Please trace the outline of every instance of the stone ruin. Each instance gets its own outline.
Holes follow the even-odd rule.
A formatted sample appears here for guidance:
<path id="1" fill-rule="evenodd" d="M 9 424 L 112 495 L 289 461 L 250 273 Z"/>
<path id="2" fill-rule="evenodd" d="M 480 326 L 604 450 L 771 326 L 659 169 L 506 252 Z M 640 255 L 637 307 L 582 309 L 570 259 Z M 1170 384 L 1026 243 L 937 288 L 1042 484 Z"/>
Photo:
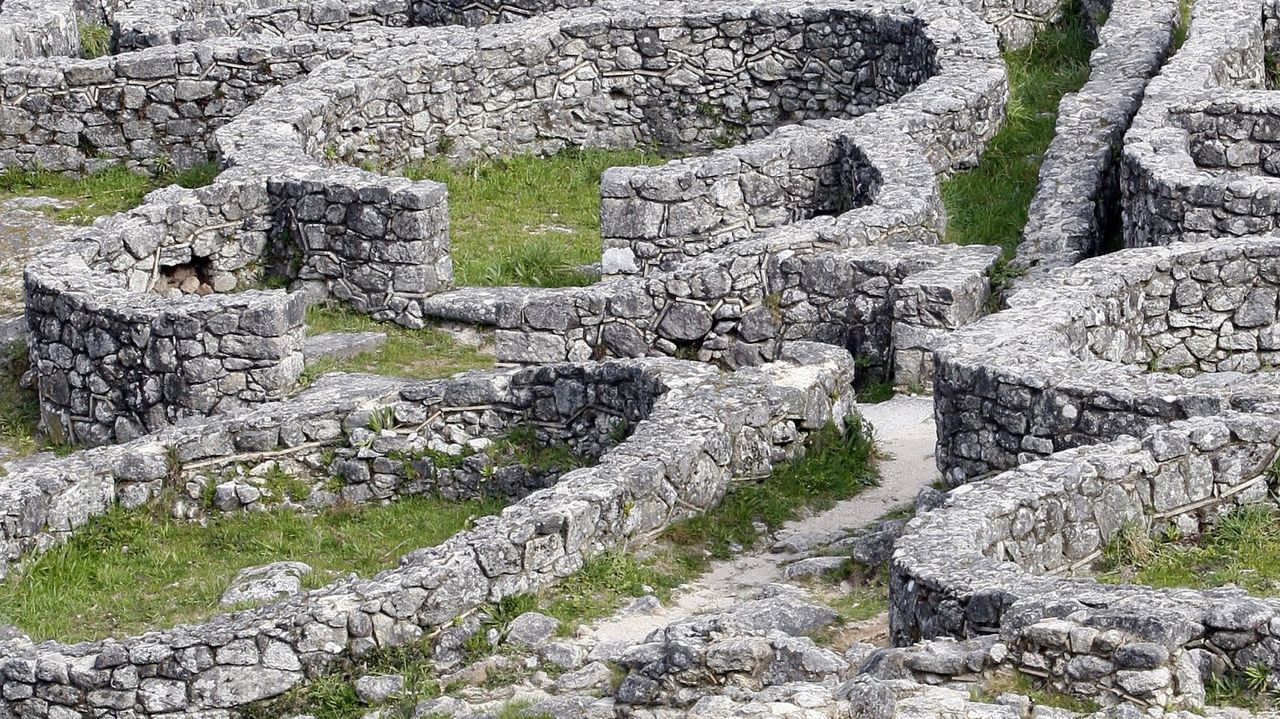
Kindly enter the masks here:
<path id="1" fill-rule="evenodd" d="M 223 717 L 295 686 L 344 658 L 436 637 L 483 605 L 554 584 L 603 552 L 626 547 L 718 504 L 735 478 L 761 476 L 804 451 L 806 436 L 854 412 L 854 381 L 870 370 L 934 392 L 938 469 L 951 492 L 901 528 L 890 564 L 890 648 L 843 657 L 798 637 L 822 613 L 780 587 L 729 614 L 667 626 L 613 657 L 624 676 L 607 698 L 565 697 L 564 716 L 1022 717 L 1075 715 L 1010 699 L 984 704 L 958 688 L 995 669 L 1014 669 L 1106 707 L 1100 717 L 1205 711 L 1205 682 L 1228 671 L 1262 664 L 1280 682 L 1280 603 L 1227 588 L 1201 591 L 1106 585 L 1076 576 L 1125 525 L 1200 533 L 1226 508 L 1273 501 L 1280 423 L 1272 368 L 1280 357 L 1280 154 L 1266 58 L 1278 48 L 1280 12 L 1271 0 L 1199 0 L 1184 44 L 1174 47 L 1180 9 L 1174 0 L 1114 0 L 1081 7 L 1095 41 L 1087 84 L 1064 98 L 1014 267 L 1022 273 L 1001 297 L 991 285 L 1001 249 L 948 244 L 939 181 L 976 165 L 1003 121 L 1010 88 L 1000 49 L 1021 47 L 1060 13 L 1056 2 L 881 0 L 747 3 L 316 0 L 125 0 L 107 6 L 7 0 L 0 7 L 0 166 L 82 174 L 117 164 L 149 174 L 215 160 L 221 172 L 208 187 L 153 191 L 139 207 L 60 234 L 25 265 L 26 342 L 45 435 L 83 446 L 65 457 L 10 461 L 0 481 L 0 577 L 67 538 L 111 506 L 162 505 L 193 521 L 206 494 L 226 513 L 261 508 L 259 489 L 218 472 L 249 456 L 335 464 L 333 496 L 358 504 L 429 492 L 461 499 L 496 493 L 510 505 L 439 545 L 406 553 L 398 567 L 181 627 L 72 645 L 0 639 L 0 717 Z M 381 171 L 433 156 L 456 162 L 575 147 L 658 147 L 685 155 L 655 167 L 611 167 L 600 180 L 601 280 L 589 286 L 556 289 L 455 287 L 450 253 L 447 187 Z M 300 392 L 307 305 L 324 300 L 412 329 L 443 320 L 489 328 L 501 368 L 430 381 L 327 375 Z M 528 422 L 594 464 L 546 474 L 440 465 L 430 455 L 479 445 Z M 113 54 L 81 59 L 81 23 L 110 24 Z"/>

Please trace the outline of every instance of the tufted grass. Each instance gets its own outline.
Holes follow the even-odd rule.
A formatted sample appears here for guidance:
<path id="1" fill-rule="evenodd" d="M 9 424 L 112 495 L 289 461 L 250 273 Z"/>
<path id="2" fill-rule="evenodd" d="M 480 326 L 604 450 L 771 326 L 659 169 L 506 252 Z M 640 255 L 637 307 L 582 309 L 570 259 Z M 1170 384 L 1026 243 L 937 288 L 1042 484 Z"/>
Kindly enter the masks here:
<path id="1" fill-rule="evenodd" d="M 442 330 L 432 327 L 414 330 L 387 323 L 376 322 L 365 315 L 335 306 L 316 305 L 307 310 L 307 330 L 310 335 L 336 331 L 378 331 L 387 333 L 387 341 L 379 350 L 343 360 L 323 359 L 317 361 L 306 369 L 301 379 L 302 384 L 308 384 L 323 373 L 334 371 L 366 373 L 422 379 L 446 377 L 464 370 L 490 368 L 494 359 L 477 348 L 460 344 Z"/>
<path id="2" fill-rule="evenodd" d="M 38 401 L 34 391 L 21 387 L 20 380 L 28 365 L 28 359 L 24 345 L 20 342 L 15 342 L 0 351 L 0 444 L 11 453 L 19 456 L 29 454 L 40 446 L 36 434 L 36 426 L 39 416 Z"/>
<path id="3" fill-rule="evenodd" d="M 1011 83 L 1006 123 L 991 141 L 977 167 L 957 174 L 942 183 L 941 194 L 948 216 L 947 241 L 959 244 L 988 244 L 1003 247 L 1005 260 L 1012 258 L 1027 220 L 1028 206 L 1035 192 L 1041 161 L 1054 135 L 1058 104 L 1065 93 L 1078 90 L 1088 78 L 1090 46 L 1084 35 L 1083 25 L 1077 13 L 1070 12 L 1059 26 L 1041 31 L 1027 48 L 1004 53 Z"/>
<path id="4" fill-rule="evenodd" d="M 1217 519 L 1217 524 L 1196 540 L 1181 539 L 1174 531 L 1153 538 L 1137 525 L 1127 526 L 1104 546 L 1100 577 L 1103 581 L 1136 583 L 1156 587 L 1210 588 L 1233 584 L 1259 596 L 1280 596 L 1280 512 L 1268 505 L 1254 504 L 1232 509 Z"/>
<path id="5" fill-rule="evenodd" d="M 554 287 L 588 285 L 597 278 L 582 268 L 600 261 L 601 254 L 599 185 L 601 173 L 609 167 L 658 164 L 666 160 L 662 155 L 643 149 L 612 150 L 571 148 L 547 157 L 525 154 L 502 160 L 487 160 L 453 168 L 438 158 L 404 167 L 404 175 L 415 180 L 428 179 L 447 184 L 449 193 L 450 231 L 456 285 L 463 286 L 492 286 L 515 285 Z"/>
<path id="6" fill-rule="evenodd" d="M 90 23 L 81 21 L 78 29 L 82 52 L 82 56 L 87 59 L 92 59 L 105 56 L 110 54 L 113 37 L 112 26 L 100 23 Z"/>
<path id="7" fill-rule="evenodd" d="M 79 178 L 70 177 L 52 171 L 9 168 L 0 173 L 0 199 L 23 196 L 39 196 L 71 201 L 72 205 L 65 208 L 47 207 L 44 211 L 53 219 L 61 223 L 88 225 L 99 217 L 128 210 L 141 204 L 146 194 L 156 189 L 172 184 L 190 188 L 203 186 L 211 183 L 220 170 L 215 163 L 205 163 L 189 169 L 167 173 L 155 178 L 149 177 L 120 166 L 112 166 Z"/>
<path id="8" fill-rule="evenodd" d="M 385 505 L 331 507 L 314 515 L 288 510 L 217 515 L 203 525 L 176 520 L 158 510 L 113 508 L 86 524 L 67 542 L 35 558 L 9 581 L 0 582 L 0 624 L 15 624 L 36 639 L 55 639 L 70 642 L 127 634 L 201 619 L 219 612 L 218 599 L 240 568 L 289 559 L 309 563 L 315 571 L 307 578 L 309 586 L 319 586 L 348 571 L 368 575 L 395 565 L 400 556 L 413 549 L 437 544 L 470 525 L 474 517 L 497 513 L 502 504 L 495 500 L 454 502 L 411 496 Z"/>

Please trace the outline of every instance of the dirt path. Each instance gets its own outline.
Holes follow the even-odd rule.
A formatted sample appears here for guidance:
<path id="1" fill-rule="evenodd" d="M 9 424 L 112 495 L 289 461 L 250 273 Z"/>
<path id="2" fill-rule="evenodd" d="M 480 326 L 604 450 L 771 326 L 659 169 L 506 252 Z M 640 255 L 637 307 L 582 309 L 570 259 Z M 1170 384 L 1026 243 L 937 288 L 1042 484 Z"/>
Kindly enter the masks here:
<path id="1" fill-rule="evenodd" d="M 811 550 L 848 534 L 849 530 L 867 526 L 894 509 L 911 503 L 920 489 L 933 483 L 938 477 L 933 458 L 936 433 L 932 397 L 897 396 L 884 403 L 859 406 L 859 410 L 874 426 L 878 446 L 887 456 L 880 462 L 881 484 L 816 515 L 783 525 L 772 547 L 764 546 L 729 560 L 713 562 L 709 571 L 676 591 L 669 604 L 650 614 L 616 614 L 588 628 L 588 635 L 597 642 L 634 641 L 659 627 L 702 613 L 720 611 L 756 595 L 766 585 L 784 580 L 784 567 Z"/>

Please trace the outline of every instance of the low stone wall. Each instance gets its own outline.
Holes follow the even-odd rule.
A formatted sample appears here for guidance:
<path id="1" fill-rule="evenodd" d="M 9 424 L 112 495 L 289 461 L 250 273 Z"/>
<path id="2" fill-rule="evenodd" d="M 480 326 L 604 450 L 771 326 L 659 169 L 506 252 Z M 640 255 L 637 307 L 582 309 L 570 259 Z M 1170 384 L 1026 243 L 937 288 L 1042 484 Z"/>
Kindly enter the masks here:
<path id="1" fill-rule="evenodd" d="M 998 633 L 1007 650 L 1007 661 L 1024 672 L 1047 679 L 1050 687 L 1114 703 L 1121 701 L 1157 706 L 1203 704 L 1205 679 L 1228 668 L 1239 670 L 1259 663 L 1280 672 L 1280 601 L 1253 599 L 1237 588 L 1160 590 L 1130 585 L 1103 585 L 1088 579 L 1054 576 L 1084 568 L 1100 556 L 1102 548 L 1128 525 L 1156 534 L 1173 525 L 1185 536 L 1196 536 L 1223 511 L 1239 505 L 1270 501 L 1268 470 L 1276 459 L 1280 427 L 1272 414 L 1225 414 L 1189 419 L 1103 444 L 1069 450 L 951 491 L 944 506 L 914 519 L 897 543 L 891 569 L 891 631 L 896 644 L 940 636 L 967 637 Z"/>
<path id="2" fill-rule="evenodd" d="M 259 608 L 220 617 L 208 622 L 122 640 L 65 645 L 11 641 L 0 644 L 6 670 L 5 702 L 13 712 L 48 718 L 68 709 L 108 717 L 139 716 L 229 708 L 279 694 L 341 656 L 411 642 L 481 604 L 541 587 L 580 568 L 585 559 L 715 505 L 734 476 L 762 476 L 776 463 L 802 451 L 804 436 L 831 420 L 839 423 L 852 406 L 852 359 L 841 350 L 802 343 L 783 362 L 723 375 L 708 368 L 674 361 L 641 361 L 668 388 L 630 436 L 593 467 L 567 473 L 556 486 L 535 493 L 438 546 L 409 553 L 396 568 L 366 579 L 348 579 Z M 180 462 L 225 455 L 248 444 L 254 452 L 342 436 L 343 420 L 315 421 L 301 397 L 294 406 L 268 407 L 246 417 L 237 434 L 228 420 L 169 431 L 189 433 L 185 442 L 160 436 L 98 453 L 172 447 Z M 439 392 L 456 407 L 475 399 L 473 387 L 503 377 L 474 374 L 434 383 L 380 383 L 383 398 L 360 409 L 391 406 L 394 411 L 424 409 Z M 321 387 L 335 398 L 362 390 Z M 30 475 L 21 491 L 43 493 Z M 3 486 L 14 486 L 12 473 Z"/>
<path id="3" fill-rule="evenodd" d="M 363 26 L 406 26 L 409 19 L 405 0 L 302 0 L 217 0 L 211 1 L 137 0 L 114 12 L 113 21 L 118 52 L 133 51 L 156 46 L 202 41 L 217 37 L 251 37 L 257 35 L 284 37 L 324 32 L 347 31 Z"/>
<path id="4" fill-rule="evenodd" d="M 76 56 L 80 54 L 79 16 L 76 0 L 6 0 L 0 8 L 0 60 L 19 60 L 57 56 Z"/>
<path id="5" fill-rule="evenodd" d="M 557 9 L 567 9 L 588 7 L 595 3 L 588 0 L 409 0 L 411 24 L 431 26 L 454 25 L 477 26 L 502 22 L 518 21 Z"/>
<path id="6" fill-rule="evenodd" d="M 1120 231 L 1120 157 L 1122 139 L 1141 103 L 1148 80 L 1160 69 L 1172 48 L 1173 32 L 1179 18 L 1178 3 L 1171 0 L 1117 0 L 1109 5 L 1105 23 L 1095 31 L 1098 45 L 1090 56 L 1090 78 L 1078 92 L 1065 95 L 1059 106 L 1054 135 L 1040 169 L 1037 190 L 1028 209 L 1028 218 L 1014 264 L 1035 277 L 1053 268 L 1073 265 L 1081 259 L 1098 254 L 1109 232 Z"/>
<path id="7" fill-rule="evenodd" d="M 612 147 L 656 146 L 679 151 L 707 151 L 716 144 L 760 138 L 781 126 L 813 119 L 854 117 L 898 99 L 932 74 L 935 54 L 944 52 L 960 64 L 962 38 L 931 37 L 926 28 L 930 18 L 963 21 L 954 10 L 926 11 L 896 3 L 833 2 L 816 11 L 795 5 L 749 6 L 734 11 L 688 6 L 659 7 L 599 5 L 570 13 L 557 13 L 512 25 L 410 30 L 419 42 L 331 66 L 281 93 L 281 107 L 296 107 L 299 99 L 326 98 L 330 108 L 305 137 L 305 151 L 313 156 L 390 167 L 423 157 L 443 156 L 453 161 L 526 153 L 549 154 L 567 146 Z M 358 89 L 343 85 L 357 78 Z M 447 80 L 437 73 L 449 67 Z"/>
<path id="8" fill-rule="evenodd" d="M 272 179 L 268 184 L 277 236 L 273 258 L 283 276 L 296 278 L 296 285 L 313 297 L 332 298 L 376 319 L 413 327 L 423 326 L 422 300 L 452 285 L 452 264 L 449 252 L 448 217 L 444 188 L 438 184 L 376 177 L 360 171 L 313 168 L 309 173 L 305 160 L 291 165 L 293 178 Z"/>
<path id="9" fill-rule="evenodd" d="M 218 40 L 200 44 L 158 48 L 91 60 L 53 58 L 37 62 L 11 63 L 0 68 L 0 79 L 13 91 L 0 100 L 0 166 L 83 172 L 116 163 L 146 171 L 186 167 L 209 161 L 215 153 L 211 132 L 237 115 L 271 88 L 295 80 L 329 57 L 331 50 L 351 45 L 352 37 L 275 40 Z M 361 38 L 360 46 L 377 46 L 377 37 Z"/>
<path id="10" fill-rule="evenodd" d="M 417 387 L 410 394 L 418 404 L 403 403 L 377 411 L 339 415 L 345 433 L 337 441 L 313 442 L 269 453 L 246 471 L 243 459 L 237 455 L 201 461 L 178 472 L 187 492 L 169 510 L 196 520 L 215 508 L 221 512 L 301 505 L 309 509 L 333 504 L 392 500 L 415 494 L 455 500 L 497 496 L 515 502 L 533 491 L 554 485 L 569 470 L 594 463 L 627 437 L 633 428 L 647 417 L 676 374 L 670 367 L 660 381 L 651 364 L 611 362 L 602 364 L 554 364 L 532 369 L 480 374 Z M 269 482 L 270 469 L 310 488 L 306 497 L 284 495 Z M 526 461 L 541 449 L 554 448 L 558 464 L 540 465 Z M 679 372 L 694 378 L 715 373 L 686 367 Z M 456 406 L 461 400 L 444 398 L 468 393 L 466 405 Z"/>
<path id="11" fill-rule="evenodd" d="M 1141 108 L 1125 141 L 1122 177 L 1125 246 L 1147 246 L 1271 232 L 1277 225 L 1280 194 L 1258 164 L 1244 162 L 1259 149 L 1258 143 L 1231 141 L 1225 143 L 1211 132 L 1219 127 L 1231 133 L 1253 122 L 1236 114 L 1269 116 L 1270 98 L 1259 90 L 1265 87 L 1264 46 L 1264 4 L 1255 0 L 1213 0 L 1197 4 L 1188 40 L 1150 85 Z M 1259 138 L 1266 138 L 1268 121 L 1258 125 Z M 1226 119 L 1205 118 L 1221 112 Z"/>
<path id="12" fill-rule="evenodd" d="M 986 276 L 999 254 L 997 248 L 938 246 L 942 212 L 932 168 L 921 158 L 864 123 L 835 138 L 836 143 L 857 143 L 867 169 L 880 179 L 871 203 L 834 217 L 819 217 L 764 232 L 684 262 L 672 270 L 580 288 L 550 290 L 504 289 L 465 289 L 438 295 L 425 302 L 426 312 L 445 319 L 496 326 L 495 350 L 502 361 L 542 362 L 603 356 L 678 355 L 739 367 L 774 359 L 782 342 L 791 339 L 813 339 L 847 348 L 870 368 L 899 368 L 903 385 L 929 381 L 926 356 L 940 334 L 977 319 L 989 290 Z M 780 132 L 794 148 L 797 133 Z"/>
<path id="13" fill-rule="evenodd" d="M 936 355 L 935 398 L 938 427 L 937 465 L 952 485 L 987 472 L 1010 468 L 1061 449 L 1108 441 L 1122 434 L 1139 434 L 1152 425 L 1254 405 L 1280 386 L 1280 378 L 1269 372 L 1243 374 L 1271 363 L 1276 306 L 1275 299 L 1279 241 L 1256 238 L 1207 247 L 1191 245 L 1124 251 L 1080 263 L 1008 298 L 1009 309 L 953 333 Z"/>
<path id="14" fill-rule="evenodd" d="M 185 418 L 225 412 L 244 404 L 282 399 L 302 371 L 304 296 L 250 291 L 236 294 L 178 300 L 132 292 L 93 271 L 81 257 L 70 251 L 49 251 L 31 261 L 27 267 L 25 299 L 29 332 L 27 344 L 40 398 L 40 431 L 55 441 L 95 445 L 128 440 Z"/>

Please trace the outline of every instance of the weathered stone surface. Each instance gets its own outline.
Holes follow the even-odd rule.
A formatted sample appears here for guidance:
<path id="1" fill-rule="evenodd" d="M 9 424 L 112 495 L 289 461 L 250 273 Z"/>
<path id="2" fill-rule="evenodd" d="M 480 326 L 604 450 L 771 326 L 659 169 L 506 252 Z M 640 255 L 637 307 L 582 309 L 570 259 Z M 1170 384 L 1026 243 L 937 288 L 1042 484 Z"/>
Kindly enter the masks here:
<path id="1" fill-rule="evenodd" d="M 293 595 L 301 591 L 303 577 L 312 571 L 311 566 L 300 562 L 284 561 L 246 568 L 237 573 L 231 584 L 223 594 L 219 602 L 225 606 L 261 603 Z"/>

